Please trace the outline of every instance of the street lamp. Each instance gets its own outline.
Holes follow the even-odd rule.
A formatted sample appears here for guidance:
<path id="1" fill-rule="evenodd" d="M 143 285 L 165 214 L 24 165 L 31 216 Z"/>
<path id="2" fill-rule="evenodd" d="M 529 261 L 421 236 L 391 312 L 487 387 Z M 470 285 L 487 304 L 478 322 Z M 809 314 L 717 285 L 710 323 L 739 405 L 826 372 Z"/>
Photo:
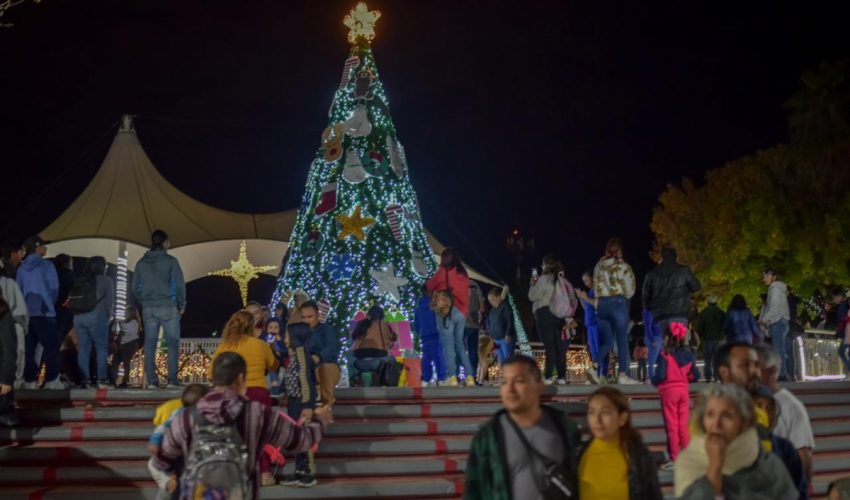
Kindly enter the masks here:
<path id="1" fill-rule="evenodd" d="M 521 235 L 519 229 L 514 229 L 506 239 L 506 248 L 508 252 L 514 254 L 516 263 L 516 282 L 517 286 L 521 286 L 521 268 L 524 256 L 528 254 L 532 254 L 535 250 L 535 238 L 525 237 Z"/>

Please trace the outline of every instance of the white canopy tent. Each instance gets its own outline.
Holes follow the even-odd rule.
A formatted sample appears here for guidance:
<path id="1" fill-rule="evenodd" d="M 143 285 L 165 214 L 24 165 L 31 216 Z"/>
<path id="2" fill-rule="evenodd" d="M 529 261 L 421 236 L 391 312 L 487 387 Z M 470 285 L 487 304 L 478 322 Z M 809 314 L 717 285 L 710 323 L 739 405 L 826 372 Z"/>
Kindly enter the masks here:
<path id="1" fill-rule="evenodd" d="M 63 253 L 79 257 L 103 256 L 114 264 L 121 255 L 126 255 L 128 270 L 132 271 L 148 247 L 151 231 L 161 228 L 169 234 L 172 254 L 179 260 L 187 282 L 207 276 L 209 272 L 230 267 L 230 261 L 237 259 L 241 241 L 246 241 L 249 260 L 256 265 L 280 265 L 288 247 L 288 241 L 296 220 L 297 210 L 265 214 L 243 214 L 219 209 L 195 200 L 172 185 L 159 173 L 146 154 L 136 134 L 131 116 L 124 115 L 114 140 L 99 170 L 84 191 L 56 220 L 40 233 L 43 238 L 54 241 L 48 248 L 48 257 Z M 470 276 L 477 281 L 495 285 L 493 281 L 470 269 Z M 438 255 L 444 247 L 428 233 L 429 243 Z M 266 273 L 276 277 L 279 268 Z"/>

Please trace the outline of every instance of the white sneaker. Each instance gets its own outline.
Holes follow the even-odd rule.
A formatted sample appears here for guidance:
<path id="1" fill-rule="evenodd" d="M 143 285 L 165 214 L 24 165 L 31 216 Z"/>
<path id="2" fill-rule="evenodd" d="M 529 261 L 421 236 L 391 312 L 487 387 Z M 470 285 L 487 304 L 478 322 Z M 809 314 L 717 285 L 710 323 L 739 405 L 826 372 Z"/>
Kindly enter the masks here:
<path id="1" fill-rule="evenodd" d="M 38 389 L 38 383 L 36 382 L 25 382 L 21 385 L 23 389 L 32 390 Z"/>
<path id="2" fill-rule="evenodd" d="M 425 381 L 424 380 L 421 384 L 422 389 L 423 388 L 425 388 L 429 387 L 430 383 Z"/>
<path id="3" fill-rule="evenodd" d="M 601 380 L 596 368 L 591 367 L 591 368 L 586 369 L 585 373 L 588 380 L 591 384 L 601 385 Z"/>
<path id="4" fill-rule="evenodd" d="M 617 383 L 623 385 L 628 385 L 641 384 L 641 382 L 635 380 L 627 376 L 625 373 L 621 372 L 618 376 L 617 379 Z"/>
<path id="5" fill-rule="evenodd" d="M 553 385 L 553 384 L 555 380 L 554 378 L 544 378 L 544 384 L 548 386 L 549 385 Z"/>
<path id="6" fill-rule="evenodd" d="M 558 378 L 556 382 L 557 385 L 565 385 L 567 384 L 566 380 L 562 378 Z"/>
<path id="7" fill-rule="evenodd" d="M 43 389 L 50 390 L 63 390 L 67 389 L 66 385 L 61 381 L 59 377 L 51 381 L 44 384 Z"/>
<path id="8" fill-rule="evenodd" d="M 661 464 L 660 469 L 664 471 L 673 471 L 675 467 L 674 462 L 673 462 L 669 460 L 662 465 Z"/>

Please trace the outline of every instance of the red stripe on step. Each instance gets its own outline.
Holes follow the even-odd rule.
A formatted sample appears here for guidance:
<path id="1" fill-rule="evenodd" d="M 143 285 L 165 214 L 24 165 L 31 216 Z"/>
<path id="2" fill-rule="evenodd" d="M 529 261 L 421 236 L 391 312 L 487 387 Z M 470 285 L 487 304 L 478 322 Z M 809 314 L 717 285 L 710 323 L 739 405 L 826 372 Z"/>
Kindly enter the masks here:
<path id="1" fill-rule="evenodd" d="M 447 443 L 445 440 L 441 439 L 437 439 L 436 441 L 435 439 L 435 452 L 441 454 L 446 452 L 447 450 Z"/>
<path id="2" fill-rule="evenodd" d="M 462 478 L 456 478 L 453 480 L 454 486 L 454 492 L 452 492 L 456 495 L 461 495 L 464 493 L 465 487 L 464 479 Z"/>
<path id="3" fill-rule="evenodd" d="M 96 392 L 96 400 L 99 401 L 105 401 L 107 398 L 107 389 L 98 389 Z"/>
<path id="4" fill-rule="evenodd" d="M 444 472 L 449 473 L 459 472 L 458 471 L 458 465 L 456 461 L 451 459 L 447 459 L 445 460 L 444 461 Z"/>
<path id="5" fill-rule="evenodd" d="M 431 416 L 431 405 L 429 404 L 422 404 L 420 408 L 420 417 L 423 418 L 427 418 Z"/>
<path id="6" fill-rule="evenodd" d="M 421 387 L 413 387 L 415 388 L 411 388 L 412 392 L 412 398 L 415 399 L 422 399 L 423 395 L 423 388 Z"/>
<path id="7" fill-rule="evenodd" d="M 59 461 L 63 461 L 70 460 L 71 456 L 71 447 L 60 447 L 55 449 L 56 451 L 56 459 Z"/>
<path id="8" fill-rule="evenodd" d="M 57 467 L 46 467 L 43 472 L 43 482 L 44 484 L 52 486 L 56 484 L 57 471 Z"/>
<path id="9" fill-rule="evenodd" d="M 84 426 L 74 426 L 70 428 L 70 441 L 83 441 Z"/>
<path id="10" fill-rule="evenodd" d="M 92 408 L 88 407 L 84 409 L 83 417 L 84 415 L 84 421 L 89 422 L 90 422 L 94 421 L 95 417 L 95 410 Z"/>
<path id="11" fill-rule="evenodd" d="M 438 423 L 434 421 L 426 421 L 427 429 L 426 433 L 428 434 L 426 435 L 434 435 L 438 434 Z"/>
<path id="12" fill-rule="evenodd" d="M 46 493 L 52 490 L 52 488 L 44 488 L 33 492 L 28 495 L 28 500 L 43 500 Z"/>

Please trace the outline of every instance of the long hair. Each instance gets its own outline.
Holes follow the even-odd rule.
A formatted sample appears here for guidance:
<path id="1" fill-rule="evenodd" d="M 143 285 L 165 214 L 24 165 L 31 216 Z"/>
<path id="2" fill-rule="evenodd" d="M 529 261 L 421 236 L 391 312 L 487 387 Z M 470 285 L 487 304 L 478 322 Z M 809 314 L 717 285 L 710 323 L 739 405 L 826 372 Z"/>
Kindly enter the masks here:
<path id="1" fill-rule="evenodd" d="M 357 340 L 364 337 L 374 321 L 382 321 L 385 317 L 384 310 L 379 306 L 374 306 L 367 312 L 367 317 L 359 321 L 356 325 L 352 334 L 352 339 Z"/>
<path id="2" fill-rule="evenodd" d="M 618 258 L 618 254 L 624 254 L 622 242 L 621 238 L 610 238 L 606 244 L 604 254 L 604 258 Z"/>
<path id="3" fill-rule="evenodd" d="M 441 266 L 447 269 L 455 269 L 459 274 L 468 275 L 467 271 L 463 265 L 461 255 L 459 251 L 452 247 L 446 247 L 441 254 Z"/>
<path id="4" fill-rule="evenodd" d="M 745 299 L 742 295 L 738 294 L 732 298 L 729 309 L 736 310 L 743 310 L 747 309 L 747 304 Z"/>
<path id="5" fill-rule="evenodd" d="M 594 397 L 604 397 L 613 404 L 619 416 L 625 412 L 628 416 L 624 424 L 620 429 L 619 435 L 620 447 L 628 463 L 631 459 L 630 454 L 630 450 L 643 445 L 642 438 L 638 430 L 633 427 L 631 420 L 631 412 L 628 400 L 624 393 L 617 389 L 609 386 L 598 388 L 588 399 L 588 404 Z"/>
<path id="6" fill-rule="evenodd" d="M 563 265 L 560 261 L 555 258 L 553 254 L 548 254 L 543 257 L 542 262 L 549 269 L 543 274 L 551 274 L 553 278 L 557 278 L 560 273 L 564 271 Z"/>
<path id="7" fill-rule="evenodd" d="M 222 342 L 228 344 L 237 344 L 243 335 L 253 337 L 254 325 L 254 320 L 252 314 L 241 310 L 234 313 L 227 322 L 223 330 Z"/>

